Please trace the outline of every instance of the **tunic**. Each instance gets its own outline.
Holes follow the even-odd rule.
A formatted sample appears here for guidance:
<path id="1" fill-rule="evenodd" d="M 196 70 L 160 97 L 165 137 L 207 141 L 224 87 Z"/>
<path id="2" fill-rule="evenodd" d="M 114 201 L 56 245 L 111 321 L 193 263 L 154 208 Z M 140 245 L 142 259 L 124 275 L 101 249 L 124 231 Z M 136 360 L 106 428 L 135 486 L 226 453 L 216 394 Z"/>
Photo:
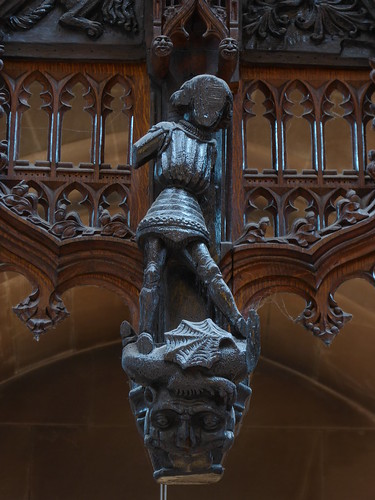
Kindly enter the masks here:
<path id="1" fill-rule="evenodd" d="M 202 241 L 208 243 L 209 235 L 198 200 L 198 196 L 203 195 L 210 185 L 211 172 L 216 160 L 216 142 L 207 134 L 203 134 L 189 123 L 184 121 L 177 123 L 168 123 L 169 130 L 165 132 L 165 140 L 157 154 L 155 172 L 155 179 L 161 185 L 163 189 L 137 228 L 137 240 L 141 246 L 144 239 L 153 236 L 161 238 L 169 247 L 184 247 L 192 241 Z M 162 128 L 165 124 L 161 123 L 152 128 L 150 132 Z"/>

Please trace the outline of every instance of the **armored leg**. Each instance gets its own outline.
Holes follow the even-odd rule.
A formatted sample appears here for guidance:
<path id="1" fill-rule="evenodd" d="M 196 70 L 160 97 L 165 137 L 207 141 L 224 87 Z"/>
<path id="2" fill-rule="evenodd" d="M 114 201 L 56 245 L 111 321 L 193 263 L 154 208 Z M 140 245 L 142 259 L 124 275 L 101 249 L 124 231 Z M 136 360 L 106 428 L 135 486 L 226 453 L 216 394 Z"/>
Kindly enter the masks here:
<path id="1" fill-rule="evenodd" d="M 191 265 L 194 269 L 197 275 L 207 287 L 210 296 L 215 305 L 217 306 L 227 319 L 234 330 L 234 333 L 243 336 L 247 336 L 247 331 L 246 322 L 236 306 L 232 293 L 226 284 L 218 267 L 211 256 L 205 244 L 197 242 L 190 245 L 185 251 L 185 255 Z"/>
<path id="2" fill-rule="evenodd" d="M 161 275 L 165 264 L 167 251 L 161 240 L 157 238 L 151 238 L 145 243 L 144 250 L 144 279 L 142 289 L 140 295 L 140 316 L 139 333 L 146 332 L 153 334 L 155 321 L 160 299 L 160 285 Z"/>

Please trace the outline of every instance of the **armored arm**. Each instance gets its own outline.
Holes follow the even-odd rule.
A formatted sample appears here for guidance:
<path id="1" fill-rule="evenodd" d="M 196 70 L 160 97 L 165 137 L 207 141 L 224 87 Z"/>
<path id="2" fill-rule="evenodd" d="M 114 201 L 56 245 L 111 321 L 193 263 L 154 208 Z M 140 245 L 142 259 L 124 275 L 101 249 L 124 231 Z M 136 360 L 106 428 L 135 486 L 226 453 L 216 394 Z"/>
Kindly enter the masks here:
<path id="1" fill-rule="evenodd" d="M 132 164 L 133 168 L 138 168 L 143 165 L 156 156 L 162 149 L 168 145 L 172 131 L 174 127 L 174 123 L 168 122 L 161 122 L 153 127 L 140 139 L 133 145 Z"/>

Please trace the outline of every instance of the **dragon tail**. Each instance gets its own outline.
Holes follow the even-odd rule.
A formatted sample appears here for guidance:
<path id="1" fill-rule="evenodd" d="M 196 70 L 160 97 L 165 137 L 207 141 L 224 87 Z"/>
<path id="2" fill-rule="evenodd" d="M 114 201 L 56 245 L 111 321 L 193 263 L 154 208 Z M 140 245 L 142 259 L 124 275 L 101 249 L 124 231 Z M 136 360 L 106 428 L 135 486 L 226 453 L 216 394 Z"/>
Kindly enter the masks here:
<path id="1" fill-rule="evenodd" d="M 31 28 L 36 24 L 50 12 L 52 11 L 55 5 L 57 0 L 44 0 L 39 6 L 34 9 L 25 12 L 18 15 L 11 16 L 7 21 L 8 25 L 14 30 L 27 30 Z"/>

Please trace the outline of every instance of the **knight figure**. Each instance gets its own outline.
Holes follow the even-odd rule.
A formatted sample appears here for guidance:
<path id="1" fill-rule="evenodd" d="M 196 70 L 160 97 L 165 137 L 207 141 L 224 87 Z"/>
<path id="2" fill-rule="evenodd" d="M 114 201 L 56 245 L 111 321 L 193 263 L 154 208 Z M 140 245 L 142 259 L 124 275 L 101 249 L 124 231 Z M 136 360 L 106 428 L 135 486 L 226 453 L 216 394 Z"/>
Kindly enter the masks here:
<path id="1" fill-rule="evenodd" d="M 177 122 L 161 122 L 152 127 L 147 134 L 133 145 L 133 168 L 139 168 L 151 159 L 156 158 L 155 179 L 163 189 L 137 228 L 137 240 L 144 253 L 144 281 L 140 296 L 140 318 L 139 333 L 146 332 L 153 333 L 160 300 L 160 281 L 168 254 L 172 253 L 182 259 L 204 284 L 214 305 L 221 311 L 230 324 L 232 333 L 238 337 L 246 337 L 251 330 L 254 319 L 255 311 L 251 311 L 251 317 L 246 321 L 237 308 L 233 297 L 208 249 L 209 235 L 200 205 L 200 199 L 207 191 L 213 178 L 213 170 L 216 162 L 217 145 L 213 135 L 219 130 L 227 127 L 231 121 L 233 100 L 229 86 L 222 80 L 212 75 L 199 75 L 183 84 L 181 88 L 171 96 L 171 105 L 185 117 Z"/>

